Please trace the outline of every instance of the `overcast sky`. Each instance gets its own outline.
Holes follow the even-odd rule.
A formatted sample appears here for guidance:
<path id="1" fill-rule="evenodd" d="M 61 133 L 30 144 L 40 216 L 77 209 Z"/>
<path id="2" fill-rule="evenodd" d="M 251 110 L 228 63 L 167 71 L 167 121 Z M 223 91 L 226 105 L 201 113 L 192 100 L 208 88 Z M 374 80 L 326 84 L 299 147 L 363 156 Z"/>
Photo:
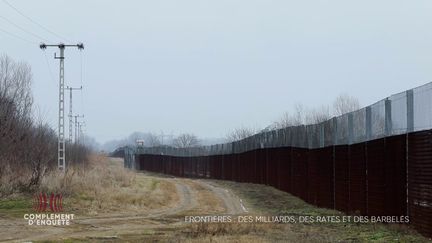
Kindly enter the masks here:
<path id="1" fill-rule="evenodd" d="M 72 43 L 83 42 L 86 49 L 81 53 L 76 49 L 66 49 L 66 84 L 74 86 L 81 86 L 80 60 L 82 54 L 84 97 L 76 92 L 74 113 L 85 113 L 88 133 L 100 142 L 123 137 L 134 131 L 143 131 L 173 133 L 190 132 L 202 137 L 222 137 L 231 129 L 241 126 L 265 127 L 278 118 L 283 112 L 292 110 L 295 103 L 313 107 L 331 103 L 338 94 L 345 93 L 358 97 L 363 105 L 369 105 L 387 96 L 432 81 L 432 4 L 431 0 L 417 1 L 361 1 L 217 0 L 123 1 L 7 0 L 21 12 Z M 35 101 L 41 113 L 53 127 L 57 127 L 58 101 L 58 60 L 53 60 L 55 49 L 39 50 L 40 36 L 52 43 L 63 41 L 29 21 L 0 0 L 0 51 L 17 60 L 28 62 L 33 68 Z M 24 32 L 8 22 L 4 18 L 37 36 Z M 12 37 L 1 30 L 21 36 L 25 41 Z"/>

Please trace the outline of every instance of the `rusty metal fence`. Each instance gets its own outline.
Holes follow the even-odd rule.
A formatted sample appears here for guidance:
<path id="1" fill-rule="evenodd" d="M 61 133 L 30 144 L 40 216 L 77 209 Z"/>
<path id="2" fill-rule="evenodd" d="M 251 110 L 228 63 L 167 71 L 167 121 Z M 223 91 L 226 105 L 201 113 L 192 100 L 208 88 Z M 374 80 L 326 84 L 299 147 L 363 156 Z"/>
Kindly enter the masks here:
<path id="1" fill-rule="evenodd" d="M 432 82 L 417 88 L 391 96 L 370 106 L 329 120 L 319 124 L 292 127 L 260 133 L 242 140 L 224 144 L 183 149 L 168 147 L 129 147 L 125 149 L 125 167 L 168 174 L 176 176 L 219 179 L 270 185 L 299 197 L 307 202 L 321 207 L 332 208 L 348 213 L 372 216 L 409 216 L 411 224 L 421 233 L 432 237 L 432 168 Z"/>

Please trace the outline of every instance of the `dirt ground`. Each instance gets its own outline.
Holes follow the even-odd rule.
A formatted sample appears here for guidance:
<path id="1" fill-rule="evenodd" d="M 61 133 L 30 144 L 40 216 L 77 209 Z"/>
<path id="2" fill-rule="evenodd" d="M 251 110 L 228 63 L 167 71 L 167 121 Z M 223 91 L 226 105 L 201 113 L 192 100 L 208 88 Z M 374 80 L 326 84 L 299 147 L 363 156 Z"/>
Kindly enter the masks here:
<path id="1" fill-rule="evenodd" d="M 184 217 L 186 215 L 238 214 L 241 214 L 245 212 L 239 198 L 230 191 L 220 187 L 212 183 L 201 180 L 195 180 L 180 178 L 163 177 L 144 173 L 137 173 L 136 180 L 145 179 L 153 179 L 159 182 L 164 182 L 175 186 L 177 197 L 171 204 L 153 208 L 144 212 L 139 212 L 128 210 L 124 212 L 120 209 L 113 213 L 105 212 L 94 215 L 81 215 L 75 212 L 75 218 L 70 226 L 57 227 L 53 226 L 31 226 L 27 225 L 27 221 L 22 218 L 10 217 L 4 214 L 0 214 L 0 241 L 34 241 L 57 240 L 85 240 L 94 241 L 99 240 L 103 241 L 110 240 L 125 240 L 138 232 L 139 234 L 148 235 L 160 235 L 154 232 L 175 231 L 185 226 Z M 122 163 L 114 159 L 108 158 L 112 164 L 117 163 Z M 30 208 L 27 213 L 33 213 Z M 120 237 L 125 234 L 128 237 Z"/>
<path id="2" fill-rule="evenodd" d="M 30 226 L 26 225 L 26 221 L 22 219 L 0 219 L 0 225 L 1 229 L 0 236 L 1 240 L 24 241 L 52 240 L 73 239 L 115 239 L 119 238 L 119 234 L 133 234 L 137 232 L 148 232 L 163 231 L 178 228 L 179 224 L 183 224 L 181 214 L 187 214 L 194 215 L 227 213 L 232 214 L 238 214 L 243 213 L 240 202 L 238 197 L 228 191 L 202 181 L 195 181 L 186 179 L 172 178 L 160 178 L 176 185 L 179 200 L 169 208 L 157 209 L 138 214 L 122 213 L 104 213 L 97 216 L 84 216 L 76 215 L 71 226 L 60 227 L 38 226 Z M 139 176 L 148 176 L 141 173 Z"/>
<path id="3" fill-rule="evenodd" d="M 312 224 L 252 223 L 195 223 L 185 222 L 185 217 L 190 216 L 216 215 L 243 216 L 272 215 L 297 215 L 301 214 L 322 215 L 342 215 L 341 212 L 313 207 L 288 194 L 267 186 L 223 181 L 179 178 L 140 172 L 135 174 L 134 185 L 145 185 L 155 191 L 160 190 L 157 194 L 133 189 L 133 185 L 118 187 L 115 192 L 127 191 L 132 198 L 133 193 L 145 194 L 150 197 L 133 205 L 124 205 L 120 203 L 105 210 L 96 208 L 91 210 L 77 209 L 70 205 L 62 213 L 75 213 L 75 218 L 70 226 L 29 226 L 23 218 L 23 213 L 34 213 L 30 207 L 16 212 L 11 209 L 2 211 L 0 206 L 0 242 L 49 242 L 53 241 L 70 242 L 183 242 L 371 242 L 431 242 L 406 227 L 393 227 L 385 225 L 331 224 Z M 102 162 L 112 170 L 122 170 L 122 160 L 104 157 Z M 84 197 L 77 197 L 69 204 L 94 205 L 82 203 Z M 143 203 L 150 201 L 154 203 L 138 207 Z M 123 204 L 134 204 L 127 199 Z M 151 198 L 157 196 L 158 200 Z"/>

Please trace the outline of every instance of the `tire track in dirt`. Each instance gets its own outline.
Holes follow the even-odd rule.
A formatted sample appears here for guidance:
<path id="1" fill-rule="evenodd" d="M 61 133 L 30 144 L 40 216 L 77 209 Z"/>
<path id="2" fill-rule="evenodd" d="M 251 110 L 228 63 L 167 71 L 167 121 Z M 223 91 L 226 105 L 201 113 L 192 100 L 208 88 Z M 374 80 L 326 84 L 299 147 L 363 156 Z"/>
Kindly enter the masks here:
<path id="1" fill-rule="evenodd" d="M 247 212 L 247 210 L 242 203 L 242 200 L 232 192 L 227 189 L 223 188 L 219 186 L 214 183 L 204 180 L 197 180 L 196 182 L 210 190 L 218 197 L 223 201 L 226 212 L 228 214 L 234 215 L 243 214 Z"/>
<path id="2" fill-rule="evenodd" d="M 185 224 L 179 215 L 183 213 L 191 212 L 203 214 L 208 214 L 209 212 L 200 211 L 201 202 L 196 199 L 202 196 L 200 191 L 196 188 L 205 189 L 206 193 L 211 192 L 212 196 L 220 200 L 226 214 L 241 214 L 246 212 L 240 200 L 234 193 L 214 183 L 202 179 L 197 180 L 182 178 L 171 178 L 152 176 L 148 176 L 157 178 L 159 180 L 165 180 L 175 185 L 179 199 L 177 203 L 171 207 L 151 211 L 143 213 L 109 214 L 91 217 L 83 217 L 75 216 L 71 226 L 61 227 L 44 227 L 36 228 L 26 225 L 26 221 L 22 219 L 16 219 L 11 222 L 0 219 L 0 225 L 4 230 L 10 232 L 1 241 L 9 241 L 16 242 L 53 239 L 83 238 L 88 237 L 115 237 L 120 234 L 142 232 L 143 230 L 174 229 Z M 20 234 L 25 229 L 26 233 Z"/>

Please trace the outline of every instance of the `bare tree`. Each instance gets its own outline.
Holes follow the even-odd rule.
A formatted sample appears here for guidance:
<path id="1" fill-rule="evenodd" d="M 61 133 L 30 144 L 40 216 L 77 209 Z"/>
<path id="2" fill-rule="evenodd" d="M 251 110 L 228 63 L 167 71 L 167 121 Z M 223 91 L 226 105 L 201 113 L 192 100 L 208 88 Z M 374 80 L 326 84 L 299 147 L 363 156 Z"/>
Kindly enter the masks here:
<path id="1" fill-rule="evenodd" d="M 288 127 L 293 126 L 305 125 L 310 124 L 315 124 L 320 123 L 327 120 L 331 118 L 330 110 L 328 106 L 321 106 L 320 108 L 308 109 L 301 104 L 296 104 L 294 108 L 294 113 L 285 112 L 279 120 L 273 123 L 271 127 L 273 129 L 279 129 Z"/>
<path id="2" fill-rule="evenodd" d="M 307 110 L 303 104 L 299 103 L 296 103 L 294 107 L 294 111 L 293 120 L 294 126 L 296 126 L 304 124 L 306 119 L 306 110 Z"/>
<path id="3" fill-rule="evenodd" d="M 331 118 L 332 114 L 329 107 L 324 105 L 318 108 L 308 109 L 303 105 L 298 103 L 294 107 L 294 113 L 284 112 L 280 119 L 273 123 L 270 127 L 273 129 L 279 129 L 292 126 L 315 124 L 323 122 Z M 353 111 L 360 109 L 360 104 L 358 99 L 354 97 L 350 96 L 346 94 L 340 94 L 336 99 L 333 104 L 333 115 L 337 116 Z"/>
<path id="4" fill-rule="evenodd" d="M 178 136 L 178 137 L 173 140 L 173 145 L 178 148 L 184 148 L 195 147 L 199 145 L 199 141 L 197 137 L 193 134 L 187 133 L 185 133 Z"/>
<path id="5" fill-rule="evenodd" d="M 56 142 L 56 135 L 54 131 L 48 126 L 46 124 L 40 123 L 33 130 L 28 141 L 30 147 L 32 148 L 22 152 L 28 156 L 28 160 L 30 164 L 31 172 L 31 176 L 29 181 L 26 188 L 31 189 L 39 184 L 40 180 L 47 170 L 55 164 L 56 156 L 57 143 Z"/>
<path id="6" fill-rule="evenodd" d="M 331 117 L 330 113 L 329 108 L 328 106 L 322 106 L 319 108 L 311 109 L 308 111 L 307 112 L 305 120 L 305 124 L 316 124 L 329 120 Z"/>
<path id="7" fill-rule="evenodd" d="M 21 141 L 25 139 L 27 130 L 31 127 L 32 123 L 30 115 L 33 101 L 31 93 L 31 81 L 32 77 L 30 68 L 27 64 L 15 62 L 7 56 L 4 55 L 0 57 L 0 132 L 0 153 L 8 151 L 12 152 L 12 148 L 17 142 L 17 138 Z"/>
<path id="8" fill-rule="evenodd" d="M 340 94 L 335 100 L 333 104 L 333 112 L 335 116 L 338 116 L 360 109 L 360 104 L 359 100 L 355 97 L 351 96 L 347 94 Z"/>
<path id="9" fill-rule="evenodd" d="M 57 137 L 55 132 L 45 123 L 34 115 L 32 110 L 33 102 L 31 87 L 32 79 L 32 74 L 30 66 L 25 63 L 17 62 L 3 54 L 0 58 L 0 196 L 9 194 L 15 191 L 29 191 L 37 188 L 46 171 L 56 167 Z M 88 153 L 82 153 L 83 148 L 78 148 L 77 152 L 86 157 Z M 68 152 L 73 151 L 69 149 Z"/>
<path id="10" fill-rule="evenodd" d="M 158 135 L 152 134 L 154 133 L 149 133 L 146 138 L 145 140 L 146 146 L 154 147 L 159 146 L 161 145 L 161 141 Z"/>
<path id="11" fill-rule="evenodd" d="M 280 129 L 292 126 L 294 126 L 298 125 L 293 115 L 292 115 L 288 112 L 284 112 L 282 116 L 270 126 L 272 130 L 273 129 Z"/>
<path id="12" fill-rule="evenodd" d="M 235 129 L 229 133 L 226 137 L 226 141 L 228 142 L 232 142 L 240 140 L 251 136 L 257 133 L 258 133 L 257 129 L 244 127 L 240 127 L 240 128 Z"/>
<path id="13" fill-rule="evenodd" d="M 54 161 L 56 145 L 56 135 L 49 127 L 41 123 L 35 124 L 32 115 L 32 108 L 33 100 L 31 90 L 32 75 L 30 66 L 25 63 L 16 62 L 4 54 L 0 59 L 0 179 L 4 182 L 2 177 L 12 173 L 15 176 L 6 183 L 10 184 L 9 190 L 5 191 L 0 185 L 0 193 L 11 193 L 15 190 L 30 190 L 39 184 L 41 178 L 46 170 Z"/>
<path id="14" fill-rule="evenodd" d="M 21 145 L 26 143 L 29 137 L 30 129 L 32 125 L 31 112 L 32 105 L 31 84 L 32 77 L 30 68 L 27 64 L 15 62 L 7 56 L 4 55 L 0 57 L 0 154 L 2 158 L 9 162 L 16 159 L 21 149 Z M 18 160 L 17 163 L 22 163 L 22 160 Z M 8 156 L 12 156 L 15 158 L 8 158 Z"/>

